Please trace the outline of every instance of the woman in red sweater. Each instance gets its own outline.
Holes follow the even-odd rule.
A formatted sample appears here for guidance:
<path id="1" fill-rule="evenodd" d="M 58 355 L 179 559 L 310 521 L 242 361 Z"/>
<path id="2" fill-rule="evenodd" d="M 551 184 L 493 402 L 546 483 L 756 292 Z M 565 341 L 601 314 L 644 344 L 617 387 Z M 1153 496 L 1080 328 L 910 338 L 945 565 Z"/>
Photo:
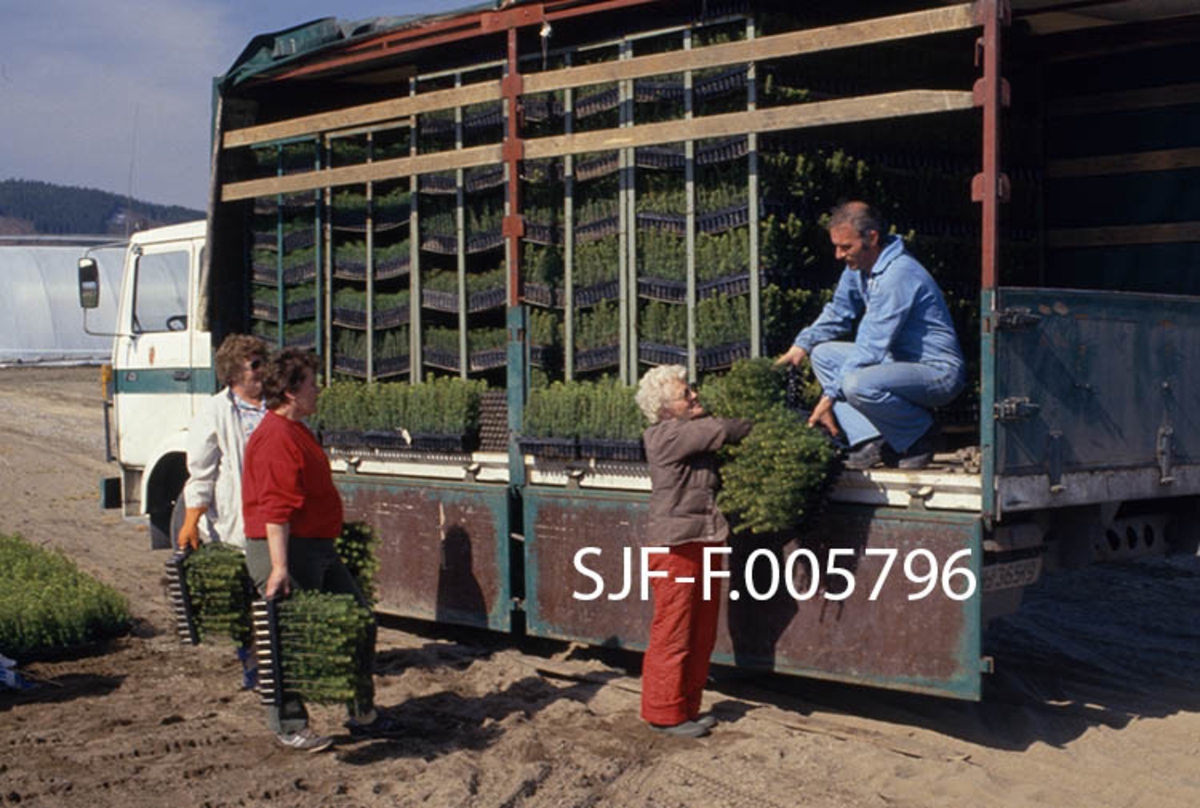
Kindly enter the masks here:
<path id="1" fill-rule="evenodd" d="M 286 597 L 294 589 L 351 594 L 365 609 L 371 606 L 336 552 L 336 539 L 342 532 L 343 506 L 323 450 L 303 419 L 315 413 L 319 389 L 316 383 L 317 356 L 307 351 L 292 348 L 281 351 L 270 360 L 263 383 L 263 398 L 269 411 L 246 445 L 242 485 L 247 567 L 261 594 L 267 599 Z M 285 747 L 314 752 L 331 747 L 333 740 L 310 729 L 305 705 L 294 693 L 284 693 L 282 707 L 268 707 L 268 724 Z M 350 703 L 347 727 L 353 737 L 384 737 L 398 733 L 398 722 L 373 708 L 373 694 L 368 693 L 364 703 Z M 373 671 L 375 634 L 374 625 L 358 658 L 364 672 Z"/>

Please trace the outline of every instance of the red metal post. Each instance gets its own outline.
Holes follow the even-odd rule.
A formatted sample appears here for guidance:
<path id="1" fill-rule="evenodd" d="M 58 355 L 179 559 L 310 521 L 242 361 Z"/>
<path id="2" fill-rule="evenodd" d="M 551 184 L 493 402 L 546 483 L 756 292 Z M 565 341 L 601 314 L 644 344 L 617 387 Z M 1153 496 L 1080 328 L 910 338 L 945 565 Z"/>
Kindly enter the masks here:
<path id="1" fill-rule="evenodd" d="M 508 193 L 509 211 L 504 220 L 503 230 L 506 241 L 509 298 L 508 303 L 509 308 L 518 305 L 520 297 L 520 238 L 524 233 L 521 198 L 520 165 L 523 158 L 524 145 L 521 133 L 521 115 L 520 97 L 523 87 L 523 79 L 519 70 L 518 53 L 518 29 L 514 26 L 507 29 L 507 71 L 502 83 L 502 91 L 508 107 L 507 126 L 503 147 L 503 158 L 508 170 Z"/>
<path id="2" fill-rule="evenodd" d="M 983 75 L 975 84 L 976 102 L 983 108 L 982 135 L 982 160 L 981 173 L 974 178 L 972 190 L 974 200 L 982 203 L 982 268 L 981 287 L 985 290 L 994 290 L 998 282 L 999 248 L 999 204 L 1008 196 L 1008 183 L 1000 168 L 1000 121 L 1001 109 L 1007 99 L 1007 88 L 1001 73 L 1001 28 L 1012 18 L 1008 0 L 979 0 L 977 8 L 982 18 L 983 34 L 978 42 L 977 59 L 982 62 Z"/>

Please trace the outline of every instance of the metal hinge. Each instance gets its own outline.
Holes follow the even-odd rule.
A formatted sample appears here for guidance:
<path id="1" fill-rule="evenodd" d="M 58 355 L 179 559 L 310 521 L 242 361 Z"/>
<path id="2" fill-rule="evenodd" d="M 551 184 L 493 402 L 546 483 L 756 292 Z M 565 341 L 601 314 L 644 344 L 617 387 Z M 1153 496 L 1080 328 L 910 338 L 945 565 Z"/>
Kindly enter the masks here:
<path id="1" fill-rule="evenodd" d="M 1173 459 L 1173 429 L 1168 426 L 1163 426 L 1158 430 L 1156 452 L 1160 470 L 1160 485 L 1168 485 L 1175 481 L 1172 471 Z"/>
<path id="2" fill-rule="evenodd" d="M 994 403 L 994 418 L 998 421 L 1007 422 L 1028 420 L 1035 416 L 1041 409 L 1041 405 L 1032 401 L 1027 397 L 1010 397 Z"/>
<path id="3" fill-rule="evenodd" d="M 1046 453 L 1045 457 L 1049 491 L 1056 494 L 1066 489 L 1062 481 L 1064 445 L 1063 436 L 1060 431 L 1050 431 L 1047 435 Z"/>
<path id="4" fill-rule="evenodd" d="M 1028 308 L 1009 308 L 992 313 L 991 318 L 994 331 L 1005 330 L 1019 330 L 1032 328 L 1039 324 L 1043 318 Z"/>

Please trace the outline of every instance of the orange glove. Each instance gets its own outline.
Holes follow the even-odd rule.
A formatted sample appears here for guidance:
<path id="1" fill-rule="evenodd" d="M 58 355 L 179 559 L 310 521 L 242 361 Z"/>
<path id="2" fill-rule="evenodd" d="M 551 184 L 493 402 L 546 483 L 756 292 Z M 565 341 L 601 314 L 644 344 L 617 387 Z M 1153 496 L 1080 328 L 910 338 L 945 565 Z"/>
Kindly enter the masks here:
<path id="1" fill-rule="evenodd" d="M 186 507 L 186 514 L 177 537 L 177 545 L 182 552 L 187 549 L 198 550 L 200 543 L 198 526 L 200 518 L 207 510 L 207 506 Z"/>

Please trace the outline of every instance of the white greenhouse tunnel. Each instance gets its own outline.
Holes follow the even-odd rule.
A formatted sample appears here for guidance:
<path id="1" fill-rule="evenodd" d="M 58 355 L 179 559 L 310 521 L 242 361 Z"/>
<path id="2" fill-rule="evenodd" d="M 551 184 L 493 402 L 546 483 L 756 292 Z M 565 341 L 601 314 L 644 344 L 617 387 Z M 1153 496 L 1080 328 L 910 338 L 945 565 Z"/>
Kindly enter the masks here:
<path id="1" fill-rule="evenodd" d="M 24 364 L 96 364 L 110 359 L 112 336 L 93 336 L 84 332 L 83 311 L 78 303 L 77 262 L 89 248 L 85 246 L 0 245 L 0 366 Z M 92 248 L 91 254 L 99 263 L 101 279 L 100 307 L 88 312 L 87 324 L 90 331 L 111 333 L 115 322 L 116 306 L 122 278 L 124 251 L 121 247 Z"/>

